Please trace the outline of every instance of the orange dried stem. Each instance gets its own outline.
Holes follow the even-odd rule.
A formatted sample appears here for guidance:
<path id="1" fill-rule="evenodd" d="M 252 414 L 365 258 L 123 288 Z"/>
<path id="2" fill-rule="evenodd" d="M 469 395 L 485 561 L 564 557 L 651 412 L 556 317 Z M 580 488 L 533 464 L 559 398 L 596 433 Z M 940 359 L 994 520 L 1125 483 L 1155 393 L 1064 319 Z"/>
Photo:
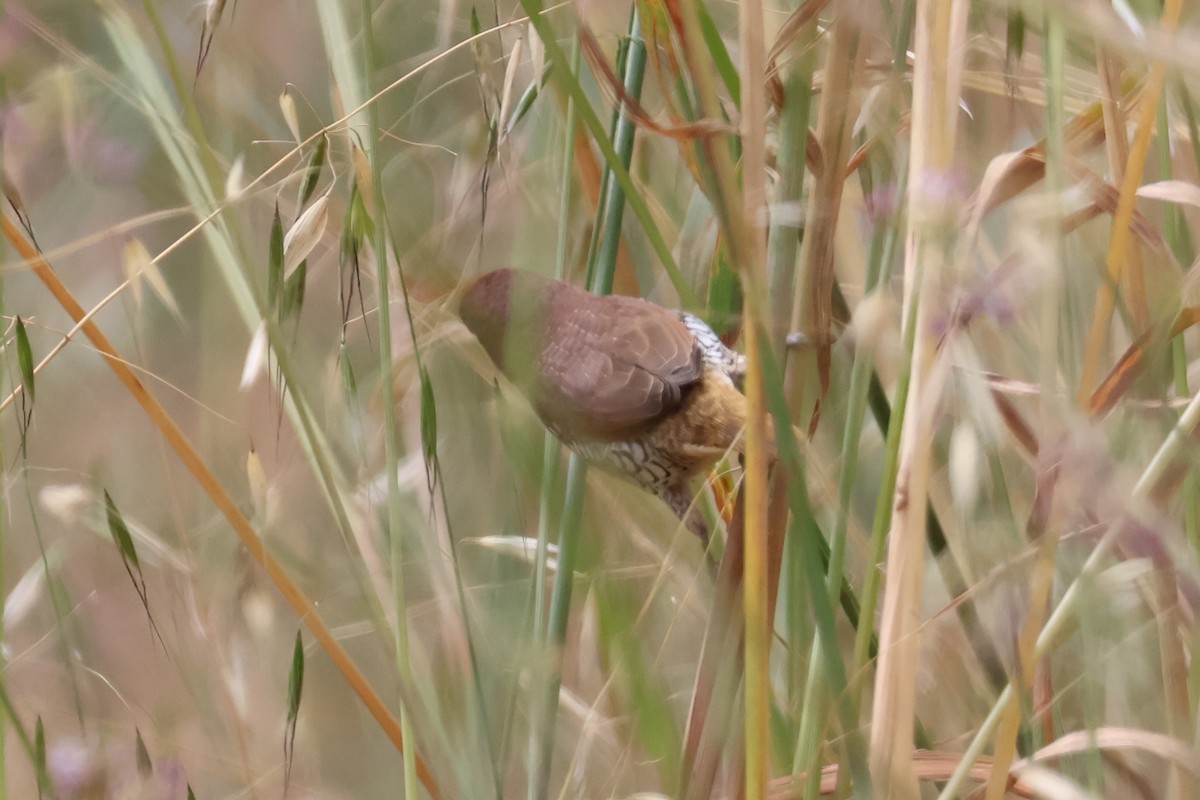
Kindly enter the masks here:
<path id="1" fill-rule="evenodd" d="M 161 404 L 145 387 L 125 360 L 93 321 L 85 318 L 86 312 L 54 270 L 16 225 L 7 217 L 2 217 L 4 237 L 28 264 L 65 311 L 76 322 L 121 382 L 133 396 L 213 502 L 226 518 L 248 552 L 262 568 L 348 682 L 351 687 L 397 749 L 403 751 L 404 744 L 399 723 L 367 681 L 317 612 L 313 603 L 265 548 L 262 541 L 235 502 L 205 464 L 186 436 Z M 419 779 L 433 798 L 440 795 L 428 769 L 418 755 L 416 762 Z"/>

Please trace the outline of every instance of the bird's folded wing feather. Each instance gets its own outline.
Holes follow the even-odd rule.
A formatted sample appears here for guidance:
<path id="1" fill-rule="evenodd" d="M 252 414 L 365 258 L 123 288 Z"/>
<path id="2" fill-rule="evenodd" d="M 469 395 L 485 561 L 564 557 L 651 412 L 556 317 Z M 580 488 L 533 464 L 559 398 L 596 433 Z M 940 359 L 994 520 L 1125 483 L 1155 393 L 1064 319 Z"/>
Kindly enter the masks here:
<path id="1" fill-rule="evenodd" d="M 640 433 L 679 407 L 689 388 L 700 379 L 703 366 L 701 354 L 692 335 L 674 313 L 637 298 L 614 297 L 598 298 L 580 291 L 571 303 L 555 304 L 554 308 L 570 309 L 569 313 L 550 313 L 540 362 L 544 377 L 537 389 L 537 407 L 544 420 L 561 436 L 570 440 L 603 439 L 616 440 Z"/>

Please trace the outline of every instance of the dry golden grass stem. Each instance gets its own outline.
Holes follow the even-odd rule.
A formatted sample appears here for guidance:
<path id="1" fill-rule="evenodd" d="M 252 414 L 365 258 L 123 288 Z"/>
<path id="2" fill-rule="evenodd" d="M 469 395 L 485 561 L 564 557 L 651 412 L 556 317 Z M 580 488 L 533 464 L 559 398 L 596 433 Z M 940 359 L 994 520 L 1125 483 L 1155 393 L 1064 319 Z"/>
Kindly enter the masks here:
<path id="1" fill-rule="evenodd" d="M 1136 201 L 1136 192 L 1144 171 L 1166 78 L 1166 62 L 1157 60 L 1152 62 L 1144 88 L 1138 112 L 1136 133 L 1126 161 L 1106 264 L 1106 278 L 1099 286 L 1084 357 L 1084 362 L 1077 393 L 1078 405 L 1086 407 L 1093 387 L 1097 379 L 1107 343 L 1110 323 L 1115 304 L 1115 287 L 1121 286 L 1132 245 L 1130 228 Z M 1182 9 L 1182 0 L 1166 0 L 1161 21 L 1161 29 L 1168 34 L 1177 29 Z M 1128 279 L 1129 295 L 1126 299 L 1131 307 L 1145 305 L 1144 276 L 1139 275 Z"/>
<path id="2" fill-rule="evenodd" d="M 1100 48 L 1097 57 L 1101 87 L 1101 102 L 1104 118 L 1106 150 L 1111 174 L 1118 185 L 1123 183 L 1124 169 L 1129 157 L 1129 143 L 1126 136 L 1127 120 L 1120 84 L 1121 61 L 1112 53 Z M 1146 300 L 1141 249 L 1136 240 L 1131 243 L 1129 252 L 1130 268 L 1125 273 L 1127 280 L 1124 289 L 1129 302 L 1129 312 L 1134 328 L 1140 332 L 1149 326 L 1149 310 Z"/>
<path id="3" fill-rule="evenodd" d="M 944 274 L 948 268 L 954 233 L 950 203 L 935 187 L 949 171 L 954 157 L 969 4 L 961 0 L 918 0 L 915 26 L 912 128 L 909 163 L 909 213 L 904 274 L 905 307 L 917 301 L 908 412 L 901 436 L 898 471 L 888 543 L 886 583 L 880 613 L 880 641 L 870 739 L 870 764 L 875 791 L 881 796 L 906 799 L 920 796 L 913 766 L 916 684 L 919 669 L 919 613 L 924 567 L 928 491 L 931 477 L 931 447 L 939 402 L 949 365 L 928 319 L 938 304 Z"/>
<path id="4" fill-rule="evenodd" d="M 740 233 L 744 239 L 737 248 L 739 273 L 746 299 L 745 344 L 749 359 L 745 387 L 747 402 L 745 514 L 746 518 L 744 612 L 746 623 L 746 671 L 745 688 L 747 757 L 745 795 L 749 800 L 765 799 L 770 772 L 770 668 L 772 601 L 769 587 L 778 580 L 779 559 L 769 559 L 773 539 L 768 530 L 769 501 L 766 410 L 761 358 L 763 334 L 771 325 L 766 297 L 766 253 L 764 231 L 766 203 L 765 172 L 766 105 L 763 12 L 761 0 L 743 0 L 739 5 L 739 42 L 741 50 L 742 120 L 742 200 Z"/>
<path id="5" fill-rule="evenodd" d="M 403 752 L 404 744 L 399 724 L 320 616 L 312 602 L 281 565 L 268 552 L 252 525 L 191 444 L 187 437 L 160 403 L 145 387 L 129 365 L 86 312 L 48 262 L 41 255 L 26 236 L 8 217 L 2 219 L 4 236 L 37 276 L 101 354 L 118 379 L 127 389 L 229 523 L 248 552 L 264 571 L 338 669 L 397 749 Z M 418 777 L 432 797 L 439 797 L 437 788 L 427 767 L 418 755 L 417 760 Z"/>

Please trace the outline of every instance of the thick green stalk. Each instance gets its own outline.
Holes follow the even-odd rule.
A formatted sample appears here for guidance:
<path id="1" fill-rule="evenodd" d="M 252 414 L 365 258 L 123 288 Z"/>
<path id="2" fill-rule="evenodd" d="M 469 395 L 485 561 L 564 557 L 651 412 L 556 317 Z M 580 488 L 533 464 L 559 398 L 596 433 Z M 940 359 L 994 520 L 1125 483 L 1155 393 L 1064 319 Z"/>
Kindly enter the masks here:
<path id="1" fill-rule="evenodd" d="M 561 678 L 562 655 L 568 622 L 586 486 L 587 464 L 574 452 L 568 462 L 567 486 L 559 540 L 556 576 L 547 628 L 547 640 L 553 651 L 553 666 L 542 687 L 535 686 L 539 704 L 534 710 L 535 731 L 541 734 L 536 770 L 529 777 L 529 796 L 545 800 L 548 796 Z"/>
<path id="2" fill-rule="evenodd" d="M 871 779 L 867 768 L 865 747 L 856 720 L 856 705 L 850 702 L 846 669 L 838 646 L 834 612 L 822 570 L 824 537 L 816 521 L 808 491 L 802 454 L 791 425 L 782 372 L 775 358 L 762 358 L 766 400 L 778 430 L 779 464 L 788 470 L 787 495 L 792 517 L 787 538 L 794 540 L 802 577 L 801 583 L 807 590 L 807 598 L 819 637 L 824 643 L 817 656 L 821 657 L 831 696 L 837 698 L 838 717 L 844 732 L 844 743 L 856 798 L 870 798 Z M 859 630 L 871 630 L 870 625 L 861 623 Z"/>
<path id="3" fill-rule="evenodd" d="M 812 100 L 812 81 L 816 60 L 816 49 L 810 46 L 812 37 L 811 32 L 796 46 L 801 54 L 785 74 L 777 166 L 780 176 L 773 201 L 776 208 L 800 208 L 806 167 L 806 155 Z M 771 295 L 772 317 L 776 324 L 769 337 L 776 352 L 785 353 L 786 330 L 782 321 L 790 319 L 797 256 L 801 231 L 800 221 L 791 219 L 790 212 L 772 214 L 767 249 L 767 269 Z M 807 603 L 803 601 L 803 576 L 796 555 L 796 540 L 792 536 L 785 544 L 782 584 L 785 599 L 795 595 L 795 603 L 785 600 L 781 605 L 782 623 L 790 642 L 803 642 L 813 634 L 807 620 Z M 804 648 L 790 647 L 788 651 L 788 674 L 792 677 L 788 682 L 793 698 L 790 704 L 795 708 L 801 677 L 812 661 Z"/>
<path id="4" fill-rule="evenodd" d="M 568 70 L 569 59 L 558 44 L 553 28 L 545 17 L 542 0 L 521 0 L 521 4 L 543 43 L 548 61 L 553 65 L 553 74 L 568 94 L 576 100 L 579 117 L 593 138 L 644 231 L 648 241 L 667 273 L 685 308 L 697 308 L 698 301 L 678 267 L 670 248 L 653 220 L 648 205 L 638 192 L 629 172 L 624 166 L 611 140 L 605 133 L 600 120 L 578 80 Z"/>
<path id="5" fill-rule="evenodd" d="M 552 672 L 546 679 L 540 706 L 534 709 L 534 736 L 540 735 L 541 745 L 536 759 L 538 767 L 530 773 L 530 796 L 543 800 L 548 796 L 561 678 L 561 660 L 569 614 L 586 482 L 586 463 L 574 452 L 569 458 L 566 494 L 559 543 L 556 575 L 547 630 L 547 642 L 554 652 Z M 622 172 L 627 177 L 633 151 L 635 128 L 623 108 L 618 115 L 614 139 L 620 145 L 607 165 L 617 184 L 609 188 L 608 199 L 598 211 L 597 226 L 603 225 L 604 237 L 600 246 L 589 254 L 589 290 L 604 295 L 611 290 L 617 255 L 616 241 L 619 236 L 627 189 L 633 189 L 632 184 L 621 180 Z M 637 98 L 640 93 L 645 65 L 640 19 L 635 8 L 630 21 L 630 52 L 625 64 L 624 84 L 631 97 Z M 576 107 L 585 121 L 594 114 L 584 97 L 578 99 Z M 568 73 L 562 80 L 569 85 L 579 86 L 574 74 Z M 635 49 L 642 52 L 641 57 L 634 57 Z M 552 43 L 546 41 L 548 55 Z M 529 5 L 534 0 L 522 0 Z"/>
<path id="6" fill-rule="evenodd" d="M 607 169 L 605 182 L 607 189 L 603 217 L 605 224 L 597 258 L 597 264 L 615 264 L 622 233 L 622 222 L 626 203 L 624 193 L 614 186 L 615 179 L 612 169 Z M 642 36 L 640 18 L 635 6 L 632 16 L 626 57 L 624 87 L 628 95 L 636 99 L 641 96 L 646 60 L 646 51 Z M 614 139 L 614 146 L 624 169 L 628 171 L 632 160 L 634 136 L 637 128 L 628 109 L 622 105 L 616 124 Z M 594 291 L 600 294 L 611 294 L 614 270 L 609 268 L 606 276 L 589 276 L 589 281 Z M 606 280 L 592 280 L 602 277 Z"/>
<path id="7" fill-rule="evenodd" d="M 562 464 L 561 445 L 554 435 L 546 432 L 543 450 L 543 471 L 541 480 L 537 540 L 534 565 L 534 580 L 532 604 L 532 638 L 535 662 L 539 662 L 546 640 L 547 631 L 546 608 L 547 553 L 551 524 L 551 495 L 556 476 Z M 565 279 L 569 231 L 569 222 L 574 172 L 575 132 L 576 121 L 574 97 L 568 97 L 563 124 L 563 158 L 560 188 L 559 225 L 556 244 L 555 275 L 558 279 Z M 530 778 L 527 788 L 532 798 L 535 785 L 534 776 L 540 774 L 541 743 L 537 726 L 533 725 L 530 730 L 527 767 Z M 576 37 L 573 45 L 571 73 L 578 76 L 580 59 L 580 42 Z"/>

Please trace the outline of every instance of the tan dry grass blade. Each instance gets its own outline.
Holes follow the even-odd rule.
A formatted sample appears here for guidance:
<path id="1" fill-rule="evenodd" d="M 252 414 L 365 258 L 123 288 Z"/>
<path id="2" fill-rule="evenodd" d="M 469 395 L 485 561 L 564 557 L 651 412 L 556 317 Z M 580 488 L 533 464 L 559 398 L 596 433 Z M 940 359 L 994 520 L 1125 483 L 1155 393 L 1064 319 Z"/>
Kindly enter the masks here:
<path id="1" fill-rule="evenodd" d="M 1118 183 L 1122 182 L 1129 155 L 1129 143 L 1127 137 L 1127 120 L 1119 85 L 1119 76 L 1122 64 L 1115 54 L 1100 47 L 1096 55 L 1102 90 L 1101 97 L 1105 128 L 1105 141 L 1110 173 Z M 1130 263 L 1125 273 L 1127 280 L 1124 292 L 1129 300 L 1128 310 L 1135 330 L 1145 330 L 1149 324 L 1149 311 L 1146 302 L 1141 248 L 1134 243 L 1129 249 Z"/>
<path id="2" fill-rule="evenodd" d="M 1193 775 L 1200 777 L 1200 757 L 1189 744 L 1162 733 L 1140 729 L 1117 727 L 1102 727 L 1094 730 L 1073 732 L 1060 737 L 1057 741 L 1038 750 L 1032 757 L 1014 765 L 1015 769 L 1032 762 L 1048 761 L 1095 750 L 1133 750 L 1159 757 L 1186 770 Z"/>
<path id="3" fill-rule="evenodd" d="M 1160 337 L 1154 329 L 1147 330 L 1133 342 L 1093 393 L 1088 401 L 1087 408 L 1089 415 L 1095 418 L 1102 417 L 1110 411 L 1133 383 L 1143 367 L 1147 350 L 1150 346 L 1174 337 L 1200 322 L 1200 307 L 1183 308 L 1169 330 L 1169 337 Z"/>
<path id="4" fill-rule="evenodd" d="M 667 125 L 657 122 L 639 102 L 626 91 L 623 83 L 607 60 L 599 43 L 589 29 L 581 26 L 579 33 L 582 50 L 597 80 L 597 84 L 608 101 L 614 106 L 624 105 L 631 118 L 638 126 L 675 140 L 683 141 L 729 134 L 735 131 L 728 123 L 718 119 L 702 119 L 692 123 L 679 123 Z"/>
<path id="5" fill-rule="evenodd" d="M 1019 152 L 1016 159 L 1006 155 L 996 156 L 989 165 L 980 186 L 966 208 L 964 219 L 982 219 L 1001 205 L 1043 179 L 1045 172 L 1046 144 L 1044 140 Z M 1067 149 L 1074 153 L 1086 153 L 1104 141 L 1102 106 L 1097 102 L 1090 105 L 1070 120 L 1064 131 Z"/>
<path id="6" fill-rule="evenodd" d="M 1143 198 L 1160 200 L 1188 205 L 1193 207 L 1200 208 L 1200 186 L 1186 181 L 1178 180 L 1164 180 L 1139 187 L 1136 195 Z"/>
<path id="7" fill-rule="evenodd" d="M 768 79 L 777 80 L 778 68 L 777 60 L 799 36 L 805 28 L 828 4 L 830 0 L 807 0 L 794 9 L 777 32 L 776 39 L 769 52 L 766 59 Z"/>
<path id="8" fill-rule="evenodd" d="M 82 323 L 82 330 L 118 378 L 142 408 L 229 523 L 248 552 L 264 571 L 312 634 L 397 749 L 403 751 L 404 743 L 399 724 L 320 616 L 312 602 L 286 571 L 267 551 L 263 543 L 234 500 L 207 467 L 186 436 L 155 397 L 149 393 L 128 364 L 93 321 L 84 321 L 86 312 L 50 265 L 39 253 L 19 229 L 5 216 L 2 220 L 4 236 L 73 320 Z M 434 798 L 439 796 L 431 774 L 419 756 L 417 762 L 420 781 Z"/>

